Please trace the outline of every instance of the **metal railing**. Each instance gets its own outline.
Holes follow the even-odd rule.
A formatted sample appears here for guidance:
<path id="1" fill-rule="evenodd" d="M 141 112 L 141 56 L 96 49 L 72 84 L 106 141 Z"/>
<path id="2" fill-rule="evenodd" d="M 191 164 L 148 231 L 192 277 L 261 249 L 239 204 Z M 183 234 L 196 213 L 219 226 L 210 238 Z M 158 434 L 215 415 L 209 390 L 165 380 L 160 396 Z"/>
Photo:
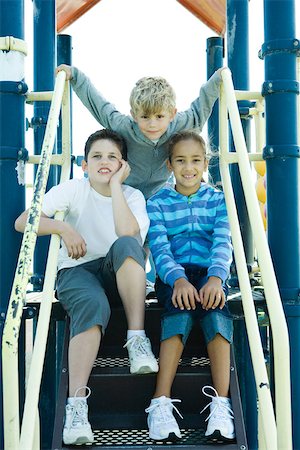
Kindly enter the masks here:
<path id="1" fill-rule="evenodd" d="M 250 161 L 255 159 L 248 154 L 236 99 L 249 99 L 262 101 L 260 94 L 248 92 L 235 94 L 230 71 L 226 68 L 221 74 L 223 82 L 221 87 L 220 100 L 220 167 L 232 236 L 236 264 L 249 343 L 259 403 L 262 435 L 259 442 L 264 442 L 264 448 L 268 450 L 292 450 L 291 400 L 290 377 L 290 351 L 287 325 L 279 292 L 259 207 L 254 185 L 251 181 L 252 175 Z M 271 396 L 270 387 L 259 331 L 246 262 L 234 195 L 228 165 L 233 162 L 238 164 L 250 222 L 253 232 L 253 237 L 262 278 L 272 333 L 274 353 L 276 420 Z M 236 151 L 233 155 L 228 150 L 228 112 Z M 261 159 L 261 155 L 256 160 Z"/>
<path id="2" fill-rule="evenodd" d="M 70 104 L 69 83 L 65 81 L 65 72 L 59 72 L 56 78 L 42 149 L 38 168 L 35 180 L 34 191 L 22 242 L 3 332 L 2 349 L 3 371 L 3 408 L 4 430 L 4 450 L 14 450 L 18 449 L 27 450 L 36 450 L 40 449 L 38 402 L 49 326 L 54 286 L 56 274 L 58 249 L 60 244 L 59 236 L 55 235 L 51 237 L 48 260 L 36 334 L 26 391 L 25 402 L 22 424 L 20 434 L 19 406 L 18 351 L 18 343 L 21 319 L 25 303 L 30 268 L 33 257 L 41 213 L 43 197 L 45 192 L 51 161 L 56 156 L 52 155 L 60 112 L 62 108 L 62 155 L 57 155 L 55 162 L 62 166 L 61 175 L 61 182 L 69 179 L 71 162 L 70 149 Z M 32 93 L 27 96 L 35 99 L 33 101 L 44 101 L 46 96 Z M 59 220 L 63 220 L 63 213 L 59 212 L 54 217 Z"/>

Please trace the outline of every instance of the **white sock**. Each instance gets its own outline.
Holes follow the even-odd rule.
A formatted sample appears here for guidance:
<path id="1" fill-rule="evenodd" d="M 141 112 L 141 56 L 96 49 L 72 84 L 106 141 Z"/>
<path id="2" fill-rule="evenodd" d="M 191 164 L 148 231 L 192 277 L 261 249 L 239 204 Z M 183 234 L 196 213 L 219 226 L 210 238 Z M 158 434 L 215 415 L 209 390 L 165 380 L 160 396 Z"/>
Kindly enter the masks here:
<path id="1" fill-rule="evenodd" d="M 82 401 L 84 401 L 86 403 L 87 401 L 85 397 L 71 397 L 67 398 L 67 404 L 72 405 L 74 405 L 75 402 L 79 400 Z"/>
<path id="2" fill-rule="evenodd" d="M 127 330 L 127 340 L 128 340 L 134 336 L 139 336 L 146 337 L 145 330 Z"/>

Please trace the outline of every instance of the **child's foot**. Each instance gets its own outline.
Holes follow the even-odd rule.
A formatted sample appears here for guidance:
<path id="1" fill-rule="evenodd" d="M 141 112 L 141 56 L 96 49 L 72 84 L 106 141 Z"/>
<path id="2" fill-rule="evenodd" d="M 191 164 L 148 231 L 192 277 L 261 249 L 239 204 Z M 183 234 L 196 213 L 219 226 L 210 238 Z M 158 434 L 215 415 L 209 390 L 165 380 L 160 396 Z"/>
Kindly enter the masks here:
<path id="1" fill-rule="evenodd" d="M 204 386 L 202 389 L 203 394 L 211 398 L 211 402 L 201 411 L 201 413 L 210 406 L 210 413 L 206 420 L 208 421 L 207 428 L 205 435 L 211 439 L 209 440 L 216 441 L 222 440 L 225 441 L 231 441 L 235 438 L 234 417 L 231 405 L 231 400 L 226 397 L 219 397 L 217 391 L 211 386 Z M 208 388 L 213 391 L 214 395 L 207 393 Z"/>
<path id="2" fill-rule="evenodd" d="M 181 438 L 181 433 L 177 423 L 173 415 L 173 409 L 182 417 L 177 408 L 172 404 L 175 402 L 179 402 L 182 400 L 176 400 L 163 396 L 151 400 L 150 406 L 144 411 L 148 413 L 147 419 L 149 430 L 149 437 L 154 440 L 159 441 L 170 441 L 174 442 Z"/>
<path id="3" fill-rule="evenodd" d="M 66 406 L 65 418 L 65 422 L 63 432 L 63 440 L 64 444 L 69 445 L 80 445 L 94 442 L 94 436 L 92 431 L 91 426 L 88 420 L 88 406 L 86 400 L 90 395 L 91 391 L 88 387 L 84 387 L 88 390 L 88 395 L 84 397 L 77 397 L 77 393 L 81 388 L 77 389 L 76 393 L 74 398 L 68 400 L 68 404 Z"/>
<path id="4" fill-rule="evenodd" d="M 146 337 L 137 335 L 130 338 L 123 347 L 127 347 L 129 357 L 130 365 L 130 374 L 137 374 L 158 373 L 158 364 L 156 358 L 152 352 L 150 340 Z"/>
<path id="5" fill-rule="evenodd" d="M 155 284 L 149 280 L 147 278 L 146 283 L 146 297 L 147 299 L 154 298 L 156 297 L 155 288 Z"/>

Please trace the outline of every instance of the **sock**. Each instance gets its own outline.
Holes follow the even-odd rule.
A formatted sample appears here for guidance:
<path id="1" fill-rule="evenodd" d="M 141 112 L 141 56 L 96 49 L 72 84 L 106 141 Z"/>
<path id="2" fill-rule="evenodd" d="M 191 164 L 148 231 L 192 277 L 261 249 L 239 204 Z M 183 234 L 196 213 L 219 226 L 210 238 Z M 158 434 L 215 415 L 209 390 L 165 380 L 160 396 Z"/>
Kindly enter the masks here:
<path id="1" fill-rule="evenodd" d="M 128 341 L 131 337 L 135 336 L 139 336 L 146 337 L 145 330 L 127 330 L 127 339 Z"/>
<path id="2" fill-rule="evenodd" d="M 76 401 L 81 400 L 79 401 L 84 401 L 85 403 L 87 402 L 85 397 L 68 397 L 67 400 L 67 404 L 71 405 L 72 407 Z"/>

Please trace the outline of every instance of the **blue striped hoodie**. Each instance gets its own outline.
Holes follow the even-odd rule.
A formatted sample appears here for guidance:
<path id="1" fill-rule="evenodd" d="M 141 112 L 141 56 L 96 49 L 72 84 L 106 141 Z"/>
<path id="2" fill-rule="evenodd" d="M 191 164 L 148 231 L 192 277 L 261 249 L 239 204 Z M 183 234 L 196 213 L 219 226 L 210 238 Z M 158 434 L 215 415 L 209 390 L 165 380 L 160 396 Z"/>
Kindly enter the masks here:
<path id="1" fill-rule="evenodd" d="M 232 260 L 232 249 L 228 219 L 224 196 L 222 192 L 205 183 L 201 183 L 201 186 L 197 192 L 187 197 L 179 193 L 168 184 L 147 201 L 147 210 L 150 220 L 150 226 L 148 234 L 150 247 L 158 275 L 163 282 L 173 287 L 176 280 L 182 277 L 187 278 L 182 264 L 191 264 L 208 269 L 208 276 L 217 276 L 224 282 L 229 274 L 230 265 Z"/>

